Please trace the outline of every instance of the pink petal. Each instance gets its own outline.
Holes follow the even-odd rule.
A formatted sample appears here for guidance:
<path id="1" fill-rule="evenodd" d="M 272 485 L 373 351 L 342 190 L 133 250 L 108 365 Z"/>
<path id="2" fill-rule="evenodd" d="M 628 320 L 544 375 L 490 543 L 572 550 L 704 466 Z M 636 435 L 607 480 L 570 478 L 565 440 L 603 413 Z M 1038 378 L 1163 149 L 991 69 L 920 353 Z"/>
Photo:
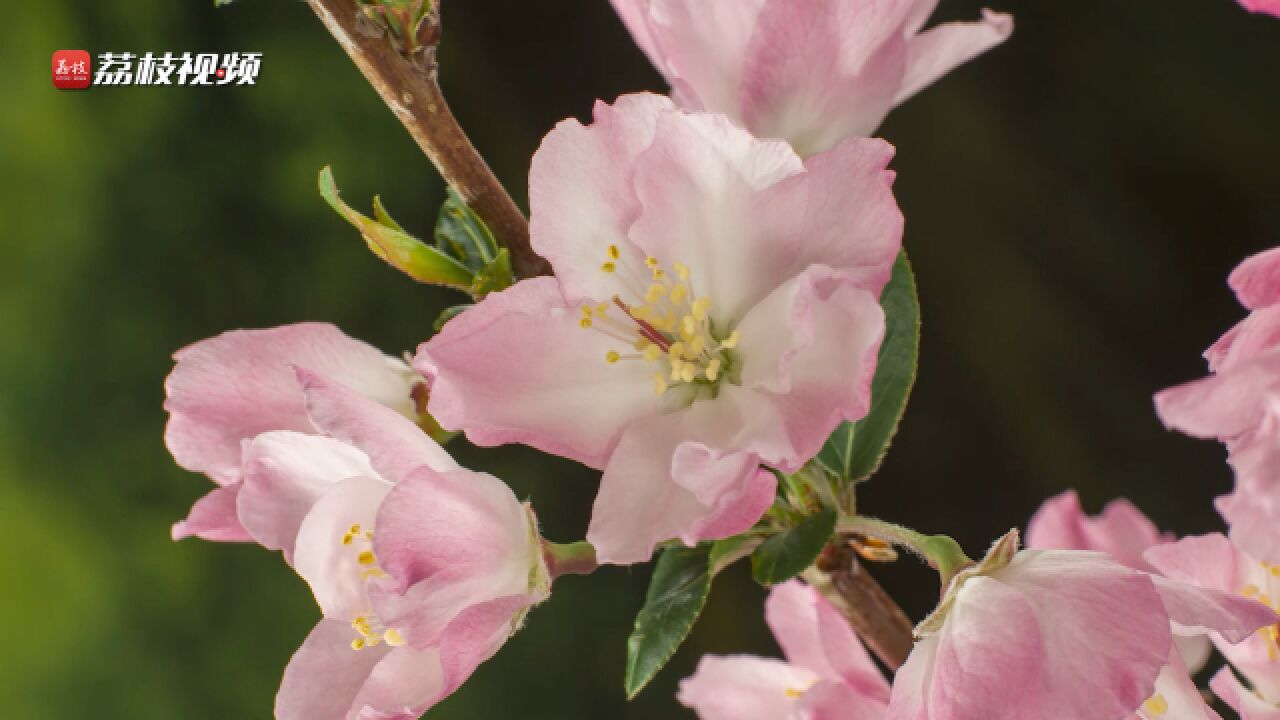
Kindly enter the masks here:
<path id="1" fill-rule="evenodd" d="M 1149 548 L 1172 540 L 1172 536 L 1161 534 L 1152 522 L 1128 500 L 1118 499 L 1109 503 L 1098 517 L 1089 517 L 1084 514 L 1075 491 L 1068 491 L 1045 502 L 1029 522 L 1026 543 L 1029 548 L 1088 550 L 1105 552 L 1126 566 L 1139 570 L 1149 569 L 1141 554 Z"/>
<path id="2" fill-rule="evenodd" d="M 726 384 L 716 400 L 698 402 L 683 410 L 639 421 L 627 429 L 603 474 L 587 534 L 601 563 L 626 564 L 648 560 L 655 544 L 676 537 L 689 545 L 734 534 L 748 529 L 772 503 L 777 484 L 771 474 L 757 469 L 762 459 L 791 453 L 777 417 L 770 412 L 767 403 L 750 391 Z"/>
<path id="3" fill-rule="evenodd" d="M 354 525 L 360 525 L 360 533 L 374 530 L 378 508 L 393 486 L 379 478 L 355 477 L 341 481 L 316 502 L 301 524 L 294 553 L 294 566 L 299 575 L 308 582 L 325 617 L 350 621 L 371 611 L 363 571 L 368 568 L 358 561 L 360 553 L 368 549 L 361 536 L 352 544 L 344 544 L 344 537 Z"/>
<path id="4" fill-rule="evenodd" d="M 1238 552 L 1228 539 L 1219 533 L 1186 537 L 1175 542 L 1151 548 L 1144 555 L 1146 561 L 1157 571 L 1173 580 L 1227 593 L 1239 592 L 1243 584 Z"/>
<path id="5" fill-rule="evenodd" d="M 176 367 L 166 380 L 166 409 L 171 415 L 166 432 L 166 443 L 179 465 L 193 471 L 205 473 L 220 483 L 230 482 L 239 475 L 241 441 L 270 430 L 312 431 L 290 364 L 302 365 L 327 376 L 361 394 L 407 414 L 414 412 L 409 392 L 413 381 L 408 368 L 368 345 L 347 336 L 331 325 L 307 323 L 262 330 L 237 330 L 195 343 L 175 353 Z"/>
<path id="6" fill-rule="evenodd" d="M 827 681 L 819 683 L 806 692 L 797 702 L 795 718 L 806 720 L 848 720 L 853 717 L 859 720 L 882 720 L 886 717 L 887 699 L 874 699 L 843 683 Z"/>
<path id="7" fill-rule="evenodd" d="M 696 711 L 701 720 L 784 720 L 790 717 L 797 698 L 819 681 L 818 676 L 806 669 L 778 660 L 746 656 L 704 656 L 699 663 L 695 674 L 681 681 L 678 699 L 684 705 Z"/>
<path id="8" fill-rule="evenodd" d="M 307 410 L 316 427 L 326 434 L 362 450 L 379 474 L 388 481 L 395 482 L 422 466 L 444 471 L 458 468 L 457 463 L 417 425 L 402 415 L 307 369 L 297 368 L 297 378 L 305 394 Z"/>
<path id="9" fill-rule="evenodd" d="M 658 413 L 663 399 L 654 393 L 653 366 L 643 362 L 606 363 L 607 351 L 635 352 L 603 334 L 580 328 L 580 313 L 565 306 L 554 278 L 538 278 L 521 282 L 507 290 L 494 294 L 445 325 L 444 330 L 421 347 L 414 365 L 432 380 L 429 410 L 445 427 L 465 429 L 470 440 L 481 447 L 518 442 L 602 468 L 626 427 L 636 418 Z"/>
<path id="10" fill-rule="evenodd" d="M 873 700 L 882 705 L 889 701 L 889 685 L 843 616 L 814 589 L 797 581 L 791 581 L 772 588 L 765 606 L 766 620 L 789 662 L 813 671 L 824 679 L 839 681 L 865 700 Z"/>
<path id="11" fill-rule="evenodd" d="M 530 234 L 534 249 L 551 263 L 569 304 L 588 299 L 598 302 L 607 300 L 617 291 L 615 279 L 599 271 L 608 245 L 628 247 L 627 230 L 641 211 L 632 182 L 634 159 L 652 144 L 658 115 L 675 111 L 670 99 L 648 94 L 622 96 L 612 106 L 599 101 L 594 107 L 594 122 L 587 127 L 572 119 L 563 121 L 546 136 L 532 161 L 529 182 L 530 204 Z"/>
<path id="12" fill-rule="evenodd" d="M 1146 702 L 1138 708 L 1138 715 L 1145 720 L 1222 720 L 1220 716 L 1207 705 L 1197 686 L 1190 676 L 1179 654 L 1175 651 L 1171 653 L 1169 662 L 1158 676 L 1152 701 Z M 1159 703 L 1153 708 L 1150 702 Z M 1156 709 L 1162 710 L 1157 714 Z"/>
<path id="13" fill-rule="evenodd" d="M 414 720 L 439 696 L 443 683 L 443 674 L 438 653 L 435 649 L 419 652 L 407 647 L 390 648 L 386 645 L 355 651 L 349 645 L 355 634 L 348 623 L 325 618 L 319 622 L 289 663 L 276 699 L 275 715 L 278 720 L 401 720 Z"/>
<path id="14" fill-rule="evenodd" d="M 1014 24 L 1012 16 L 983 9 L 983 21 L 972 23 L 950 23 L 937 26 L 911 39 L 908 46 L 908 60 L 904 79 L 894 101 L 895 105 L 905 101 L 952 70 L 1005 41 L 1012 33 Z"/>
<path id="15" fill-rule="evenodd" d="M 1274 388 L 1280 385 L 1280 354 L 1265 354 L 1225 372 L 1162 391 L 1155 396 L 1156 409 L 1162 421 L 1169 427 L 1196 437 L 1209 438 L 1230 438 L 1254 429 L 1261 424 L 1268 409 L 1268 398 Z"/>
<path id="16" fill-rule="evenodd" d="M 627 29 L 631 34 L 633 39 L 655 67 L 661 71 L 663 66 L 661 58 L 655 51 L 655 45 L 649 26 L 649 12 L 650 0 L 612 0 L 612 4 Z"/>
<path id="17" fill-rule="evenodd" d="M 786 138 L 802 156 L 823 152 L 847 137 L 872 135 L 894 104 L 907 68 L 907 45 L 902 29 L 908 4 L 897 0 L 767 0 L 758 17 L 757 28 L 745 52 L 741 94 L 741 120 L 756 136 Z"/>
<path id="18" fill-rule="evenodd" d="M 1240 716 L 1241 720 L 1280 720 L 1280 706 L 1268 702 L 1243 685 L 1229 666 L 1223 668 L 1210 680 L 1210 688 L 1220 699 Z"/>
<path id="19" fill-rule="evenodd" d="M 887 720 L 929 720 L 934 717 L 941 720 L 946 716 L 938 715 L 931 715 L 931 690 L 940 642 L 940 636 L 935 634 L 917 640 L 905 663 L 897 670 L 892 684 L 890 702 L 885 716 Z"/>
<path id="20" fill-rule="evenodd" d="M 1239 264 L 1229 276 L 1228 283 L 1243 306 L 1250 309 L 1258 309 L 1280 302 L 1280 248 L 1274 248 L 1251 256 Z M 1255 12 L 1265 8 L 1269 4 L 1268 0 L 1258 0 L 1254 2 L 1248 2 L 1244 5 Z M 1280 3 L 1276 3 L 1276 9 L 1280 9 Z"/>
<path id="21" fill-rule="evenodd" d="M 174 524 L 170 533 L 174 541 L 194 536 L 210 541 L 225 542 L 253 542 L 254 538 L 250 534 L 241 524 L 236 511 L 237 497 L 243 488 L 239 481 L 229 485 L 217 487 L 198 500 L 193 506 L 187 518 Z"/>
<path id="22" fill-rule="evenodd" d="M 377 476 L 364 453 L 345 443 L 325 437 L 286 431 L 263 433 L 246 445 L 244 452 L 244 485 L 237 502 L 239 517 L 254 539 L 268 549 L 282 550 L 287 561 L 291 561 L 294 547 L 301 524 L 319 498 L 340 481 L 357 476 Z"/>
<path id="23" fill-rule="evenodd" d="M 739 326 L 743 385 L 764 394 L 782 415 L 795 455 L 776 459 L 779 468 L 787 472 L 795 471 L 820 450 L 830 433 L 842 422 L 860 420 L 870 408 L 871 385 L 884 329 L 884 315 L 876 298 L 843 279 L 834 279 L 826 268 L 817 266 L 783 285 L 754 307 Z"/>
<path id="24" fill-rule="evenodd" d="M 1205 357 L 1209 360 L 1212 371 L 1221 373 L 1227 372 L 1248 362 L 1280 346 L 1280 305 L 1271 305 L 1254 311 L 1230 330 L 1205 352 Z"/>
<path id="25" fill-rule="evenodd" d="M 1246 9 L 1253 13 L 1268 14 L 1276 17 L 1280 17 L 1280 0 L 1239 0 L 1240 4 Z"/>
<path id="26" fill-rule="evenodd" d="M 529 606 L 530 598 L 522 594 L 493 600 L 470 607 L 459 614 L 450 624 L 440 642 L 440 655 L 445 677 L 445 694 L 451 693 L 471 676 L 476 668 L 495 654 L 518 627 L 523 614 Z"/>
<path id="27" fill-rule="evenodd" d="M 737 118 L 738 96 L 748 46 L 758 27 L 758 17 L 767 0 L 651 0 L 650 29 L 658 55 L 664 60 L 665 66 L 659 68 L 673 84 L 681 85 L 691 109 L 725 113 Z"/>

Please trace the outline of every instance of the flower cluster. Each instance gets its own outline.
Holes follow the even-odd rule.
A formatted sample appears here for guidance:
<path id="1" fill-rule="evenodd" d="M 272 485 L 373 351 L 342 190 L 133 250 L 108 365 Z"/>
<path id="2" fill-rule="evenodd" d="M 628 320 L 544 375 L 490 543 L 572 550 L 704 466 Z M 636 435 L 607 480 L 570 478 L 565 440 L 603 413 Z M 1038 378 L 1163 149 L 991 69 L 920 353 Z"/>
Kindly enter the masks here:
<path id="1" fill-rule="evenodd" d="M 1230 533 L 1175 539 L 1123 500 L 1088 518 L 1073 492 L 1052 499 L 1031 519 L 1026 538 L 1010 530 L 976 562 L 945 536 L 923 534 L 859 514 L 853 496 L 888 444 L 914 378 L 919 303 L 902 245 L 904 221 L 893 194 L 892 145 L 871 136 L 891 109 L 1010 36 L 1013 20 L 1001 12 L 924 29 L 937 0 L 612 0 L 622 20 L 671 87 L 671 96 L 639 93 L 596 104 L 590 124 L 565 119 L 547 135 L 530 164 L 530 245 L 554 273 L 512 282 L 510 259 L 456 196 L 437 248 L 417 242 L 376 203 L 372 220 L 339 201 L 331 175 L 322 175 L 321 194 L 363 233 L 374 252 L 414 277 L 468 291 L 476 302 L 448 315 L 412 357 L 397 360 L 322 323 L 230 332 L 181 349 L 166 384 L 167 444 L 177 463 L 215 483 L 172 534 L 276 549 L 314 594 L 321 618 L 286 668 L 274 711 L 281 720 L 415 719 L 455 690 L 519 628 L 561 575 L 658 559 L 648 605 L 629 644 L 628 691 L 636 692 L 669 657 L 701 610 L 714 574 L 750 554 L 754 578 L 772 588 L 764 613 L 787 659 L 707 656 L 680 688 L 679 700 L 706 720 L 1108 720 L 1216 717 L 1192 679 L 1215 646 L 1232 664 L 1213 677 L 1212 690 L 1249 720 L 1280 715 L 1280 249 L 1249 258 L 1230 279 L 1250 315 L 1207 351 L 1212 376 L 1158 395 L 1159 414 L 1172 428 L 1226 442 L 1238 484 L 1218 504 Z M 463 468 L 440 446 L 455 432 L 481 448 L 517 442 L 579 462 L 602 473 L 584 542 L 559 544 L 543 538 L 534 511 L 497 477 Z M 896 558 L 895 545 L 916 553 L 940 573 L 939 603 L 892 651 L 843 587 L 862 572 L 858 563 Z"/>

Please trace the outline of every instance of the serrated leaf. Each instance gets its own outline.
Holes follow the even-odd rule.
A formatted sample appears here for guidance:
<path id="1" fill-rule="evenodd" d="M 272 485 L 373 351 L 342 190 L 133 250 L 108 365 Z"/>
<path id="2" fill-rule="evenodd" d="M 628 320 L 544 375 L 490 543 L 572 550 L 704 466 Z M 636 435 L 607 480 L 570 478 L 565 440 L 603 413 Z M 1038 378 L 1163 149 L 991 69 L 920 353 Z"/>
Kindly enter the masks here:
<path id="1" fill-rule="evenodd" d="M 499 253 L 499 247 L 494 237 L 485 224 L 451 187 L 447 191 L 447 197 L 440 210 L 435 231 L 436 249 L 447 253 L 472 270 L 479 271 L 494 263 Z"/>
<path id="2" fill-rule="evenodd" d="M 400 230 L 396 224 L 388 225 L 359 213 L 341 200 L 330 168 L 327 166 L 320 171 L 318 184 L 321 197 L 360 232 L 370 250 L 377 256 L 419 282 L 442 285 L 469 292 L 474 280 L 474 272 L 447 255 Z"/>
<path id="3" fill-rule="evenodd" d="M 796 526 L 771 537 L 751 554 L 752 574 L 754 579 L 763 585 L 772 585 L 784 582 L 798 575 L 812 564 L 834 533 L 837 516 L 835 510 L 827 510 L 809 517 Z"/>
<path id="4" fill-rule="evenodd" d="M 656 564 L 643 607 L 637 616 L 634 629 L 628 640 L 626 669 L 624 684 L 628 698 L 634 698 L 670 659 L 687 636 L 703 608 L 711 587 L 710 543 L 694 548 L 677 547 L 663 550 Z"/>
<path id="5" fill-rule="evenodd" d="M 918 361 L 920 326 L 919 304 L 914 277 L 907 256 L 903 251 L 893 266 L 891 279 L 882 292 L 881 302 L 886 318 L 886 332 L 879 353 L 872 389 L 871 408 L 867 415 L 855 423 L 844 423 L 836 429 L 818 455 L 818 460 L 845 482 L 856 482 L 866 479 L 877 470 L 897 429 L 915 380 Z"/>

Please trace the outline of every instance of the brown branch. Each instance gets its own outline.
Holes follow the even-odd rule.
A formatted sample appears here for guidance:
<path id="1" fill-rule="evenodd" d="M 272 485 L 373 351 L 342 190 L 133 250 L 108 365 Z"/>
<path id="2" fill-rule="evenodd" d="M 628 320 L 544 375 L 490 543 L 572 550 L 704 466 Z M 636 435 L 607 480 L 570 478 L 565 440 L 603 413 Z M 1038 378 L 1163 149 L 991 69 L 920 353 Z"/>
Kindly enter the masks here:
<path id="1" fill-rule="evenodd" d="M 437 83 L 433 45 L 410 60 L 395 47 L 391 38 L 365 17 L 355 0 L 308 0 L 311 7 L 445 179 L 486 223 L 499 241 L 510 251 L 516 273 L 522 278 L 550 274 L 549 266 L 530 246 L 528 221 L 470 141 L 450 110 Z"/>
<path id="2" fill-rule="evenodd" d="M 828 548 L 815 565 L 804 574 L 805 579 L 828 599 L 846 618 L 850 624 L 885 665 L 896 671 L 905 661 L 913 646 L 913 626 L 905 613 L 860 564 L 853 549 L 844 543 Z"/>

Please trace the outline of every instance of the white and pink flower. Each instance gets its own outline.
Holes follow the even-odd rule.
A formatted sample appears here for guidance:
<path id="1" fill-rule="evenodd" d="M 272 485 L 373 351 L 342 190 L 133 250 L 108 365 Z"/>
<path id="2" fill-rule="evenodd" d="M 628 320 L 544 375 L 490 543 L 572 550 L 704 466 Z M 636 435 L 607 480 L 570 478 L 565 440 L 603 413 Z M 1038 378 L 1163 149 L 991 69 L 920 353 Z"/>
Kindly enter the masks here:
<path id="1" fill-rule="evenodd" d="M 587 536 L 603 563 L 646 561 L 656 543 L 677 537 L 687 543 L 728 536 L 749 528 L 774 500 L 775 480 L 762 463 L 792 473 L 813 456 L 838 423 L 865 415 L 885 319 L 877 301 L 901 246 L 902 218 L 891 193 L 890 146 L 880 140 L 854 139 L 805 162 L 783 142 L 757 140 L 721 116 L 683 113 L 664 97 L 636 94 L 596 107 L 594 125 L 565 121 L 547 136 L 533 161 L 530 185 L 532 246 L 553 265 L 557 277 L 525 280 L 466 311 L 420 348 L 414 365 L 431 380 L 430 413 L 446 427 L 463 430 L 479 446 L 518 441 L 605 470 Z"/>
<path id="2" fill-rule="evenodd" d="M 680 682 L 679 702 L 695 710 L 702 720 L 878 720 L 884 717 L 890 692 L 889 685 L 844 617 L 812 588 L 795 580 L 777 586 L 771 591 L 765 607 L 767 621 L 787 660 L 746 656 L 704 656 L 694 675 Z"/>
<path id="3" fill-rule="evenodd" d="M 981 22 L 944 24 L 922 31 L 938 0 L 612 0 L 615 7 L 641 49 L 672 86 L 672 96 L 684 108 L 725 114 L 760 138 L 785 138 L 802 156 L 829 150 L 847 137 L 872 135 L 889 111 L 953 69 L 1006 40 L 1014 25 L 1009 15 L 985 11 Z"/>

